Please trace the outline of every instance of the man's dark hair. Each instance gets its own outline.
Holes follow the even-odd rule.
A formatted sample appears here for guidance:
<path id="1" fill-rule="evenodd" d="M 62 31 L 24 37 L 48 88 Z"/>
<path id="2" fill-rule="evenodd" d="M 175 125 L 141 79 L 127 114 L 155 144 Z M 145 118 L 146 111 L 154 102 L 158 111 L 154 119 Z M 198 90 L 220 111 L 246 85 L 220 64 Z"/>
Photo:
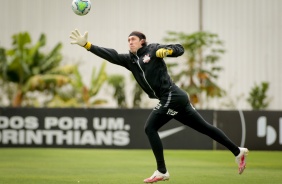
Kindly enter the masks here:
<path id="1" fill-rule="evenodd" d="M 135 36 L 139 37 L 140 40 L 142 40 L 143 38 L 144 42 L 143 44 L 142 42 L 142 46 L 146 46 L 147 44 L 146 40 L 146 36 L 141 32 L 137 31 L 132 31 L 134 32 L 130 33 L 129 38 L 131 36 Z"/>

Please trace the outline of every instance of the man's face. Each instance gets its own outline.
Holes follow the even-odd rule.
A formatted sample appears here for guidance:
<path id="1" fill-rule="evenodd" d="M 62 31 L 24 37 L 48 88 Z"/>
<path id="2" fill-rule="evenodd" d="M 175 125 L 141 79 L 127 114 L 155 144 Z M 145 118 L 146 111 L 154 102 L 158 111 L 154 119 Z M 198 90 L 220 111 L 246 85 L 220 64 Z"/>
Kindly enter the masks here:
<path id="1" fill-rule="evenodd" d="M 134 53 L 135 55 L 137 51 L 137 50 L 142 47 L 142 45 L 144 41 L 143 38 L 141 41 L 139 37 L 132 35 L 134 36 L 129 36 L 128 39 L 129 48 L 130 52 Z"/>

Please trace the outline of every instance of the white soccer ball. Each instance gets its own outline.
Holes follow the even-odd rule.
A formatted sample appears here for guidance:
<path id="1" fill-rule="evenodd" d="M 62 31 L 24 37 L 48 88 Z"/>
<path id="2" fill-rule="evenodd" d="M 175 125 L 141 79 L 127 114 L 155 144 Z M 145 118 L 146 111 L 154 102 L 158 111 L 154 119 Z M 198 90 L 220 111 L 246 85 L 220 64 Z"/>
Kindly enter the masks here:
<path id="1" fill-rule="evenodd" d="M 91 8 L 91 4 L 90 0 L 73 0 L 72 3 L 72 10 L 73 10 L 75 14 L 82 16 L 87 14 L 87 12 L 88 14 Z"/>

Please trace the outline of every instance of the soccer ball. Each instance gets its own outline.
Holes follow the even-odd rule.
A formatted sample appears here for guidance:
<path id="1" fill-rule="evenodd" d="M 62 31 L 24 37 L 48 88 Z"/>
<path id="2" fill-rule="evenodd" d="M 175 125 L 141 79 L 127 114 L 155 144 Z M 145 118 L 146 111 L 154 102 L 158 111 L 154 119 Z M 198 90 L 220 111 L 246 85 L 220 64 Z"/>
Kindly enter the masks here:
<path id="1" fill-rule="evenodd" d="M 87 14 L 89 12 L 91 8 L 91 4 L 90 0 L 73 0 L 72 3 L 72 10 L 73 10 L 75 14 L 82 16 Z"/>

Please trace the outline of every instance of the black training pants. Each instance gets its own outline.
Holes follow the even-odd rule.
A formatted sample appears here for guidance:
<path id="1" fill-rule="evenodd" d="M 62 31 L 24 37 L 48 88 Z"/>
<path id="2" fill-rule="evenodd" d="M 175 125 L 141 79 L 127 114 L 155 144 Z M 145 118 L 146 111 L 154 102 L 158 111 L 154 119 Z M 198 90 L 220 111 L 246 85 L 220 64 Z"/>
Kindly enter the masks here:
<path id="1" fill-rule="evenodd" d="M 194 108 L 190 103 L 187 93 L 180 89 L 176 86 L 172 86 L 170 90 L 164 97 L 160 99 L 160 103 L 155 107 L 149 116 L 146 122 L 145 127 L 145 131 L 150 143 L 151 147 L 156 159 L 159 171 L 166 171 L 163 150 L 163 146 L 160 138 L 157 131 L 164 125 L 173 118 L 185 125 L 199 132 L 208 136 L 219 143 L 223 145 L 232 152 L 235 156 L 239 154 L 239 150 L 237 146 L 224 134 L 224 132 L 212 125 L 206 122 L 203 118 Z"/>

